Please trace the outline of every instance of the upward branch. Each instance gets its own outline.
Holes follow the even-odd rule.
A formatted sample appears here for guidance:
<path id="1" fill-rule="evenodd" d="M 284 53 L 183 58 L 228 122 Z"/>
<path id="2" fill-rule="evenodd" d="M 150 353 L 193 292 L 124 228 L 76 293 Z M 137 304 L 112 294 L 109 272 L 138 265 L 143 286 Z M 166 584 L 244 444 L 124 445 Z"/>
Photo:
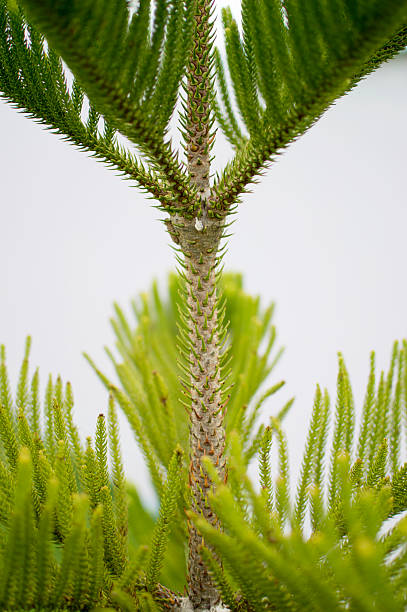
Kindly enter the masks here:
<path id="1" fill-rule="evenodd" d="M 219 83 L 224 110 L 215 104 L 216 112 L 225 135 L 237 149 L 236 155 L 212 190 L 211 207 L 226 212 L 267 164 L 285 147 L 308 129 L 337 98 L 345 94 L 363 77 L 403 48 L 407 41 L 405 25 L 407 21 L 407 0 L 387 0 L 383 3 L 372 0 L 338 0 L 336 10 L 322 0 L 308 0 L 301 2 L 290 0 L 242 0 L 243 32 L 241 36 L 236 22 L 229 11 L 224 12 L 227 62 L 241 120 L 250 136 L 249 140 L 241 141 L 238 124 L 228 101 L 220 58 Z"/>
<path id="2" fill-rule="evenodd" d="M 211 110 L 214 94 L 212 69 L 213 65 L 212 47 L 213 31 L 213 23 L 211 23 L 211 8 L 214 3 L 210 0 L 198 0 L 192 3 L 196 7 L 193 44 L 187 70 L 187 83 L 185 87 L 187 100 L 184 106 L 185 114 L 181 119 L 184 130 L 184 137 L 189 173 L 192 183 L 197 189 L 201 202 L 199 213 L 201 217 L 200 222 L 204 227 L 207 213 L 207 203 L 210 192 L 210 153 L 215 136 L 211 129 L 214 121 Z"/>

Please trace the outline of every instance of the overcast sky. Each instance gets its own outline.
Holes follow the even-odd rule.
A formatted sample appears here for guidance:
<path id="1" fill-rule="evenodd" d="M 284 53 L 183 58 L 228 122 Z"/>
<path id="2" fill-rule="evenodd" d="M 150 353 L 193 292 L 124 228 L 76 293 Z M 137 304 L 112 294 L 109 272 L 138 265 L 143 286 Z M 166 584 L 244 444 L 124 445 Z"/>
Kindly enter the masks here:
<path id="1" fill-rule="evenodd" d="M 226 261 L 227 269 L 243 271 L 248 291 L 261 295 L 265 305 L 274 299 L 277 304 L 275 321 L 280 342 L 287 350 L 274 377 L 287 380 L 287 390 L 266 409 L 275 412 L 289 395 L 298 397 L 286 426 L 294 464 L 299 458 L 316 382 L 327 385 L 334 396 L 337 350 L 343 351 L 359 403 L 367 378 L 369 351 L 375 348 L 380 366 L 387 366 L 392 341 L 407 336 L 406 241 L 407 213 L 405 143 L 407 139 L 407 56 L 400 57 L 387 64 L 334 106 L 311 131 L 283 153 L 241 205 Z M 168 271 L 175 268 L 171 249 L 157 212 L 139 191 L 100 163 L 85 155 L 2 102 L 0 106 L 1 148 L 0 260 L 2 264 L 0 312 L 0 341 L 7 345 L 11 373 L 17 374 L 26 333 L 33 336 L 32 364 L 39 365 L 43 382 L 50 371 L 72 381 L 76 399 L 76 418 L 84 435 L 93 434 L 97 414 L 106 409 L 107 395 L 80 353 L 86 349 L 102 367 L 108 365 L 102 346 L 114 344 L 108 321 L 114 299 L 126 308 L 131 298 L 148 288 L 154 277 L 163 283 Z M 126 470 L 129 477 L 140 484 L 147 499 L 151 499 L 145 471 L 128 428 L 122 418 Z M 217 167 L 222 167 L 232 153 L 221 139 L 217 147 Z"/>

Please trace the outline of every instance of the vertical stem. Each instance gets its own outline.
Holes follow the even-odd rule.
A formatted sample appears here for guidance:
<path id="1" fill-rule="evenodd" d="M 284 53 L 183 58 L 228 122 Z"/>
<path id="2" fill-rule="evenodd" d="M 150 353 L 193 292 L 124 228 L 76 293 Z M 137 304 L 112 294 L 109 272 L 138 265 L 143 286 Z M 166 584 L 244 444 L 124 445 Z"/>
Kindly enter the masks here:
<path id="1" fill-rule="evenodd" d="M 223 414 L 221 404 L 221 388 L 217 306 L 215 261 L 211 257 L 204 261 L 191 258 L 187 265 L 187 278 L 190 282 L 188 290 L 188 302 L 192 326 L 190 330 L 191 354 L 191 396 L 192 400 L 190 419 L 190 461 L 189 482 L 192 492 L 192 509 L 201 514 L 213 524 L 217 525 L 217 519 L 206 502 L 207 495 L 212 486 L 210 480 L 202 470 L 201 463 L 202 456 L 209 455 L 223 480 L 226 476 L 224 452 L 225 444 L 225 433 L 223 425 Z M 193 526 L 190 526 L 189 555 L 188 569 L 189 577 L 189 596 L 195 608 L 207 608 L 219 602 L 219 596 L 200 557 L 200 550 L 202 539 Z"/>
<path id="2" fill-rule="evenodd" d="M 194 26 L 194 35 L 192 52 L 189 60 L 187 90 L 187 114 L 185 122 L 186 133 L 185 138 L 189 174 L 192 182 L 197 188 L 205 208 L 210 192 L 210 183 L 209 179 L 210 167 L 210 151 L 214 136 L 210 133 L 213 122 L 211 110 L 211 99 L 213 95 L 213 81 L 211 71 L 213 62 L 212 55 L 212 48 L 213 24 L 210 17 L 212 4 L 211 0 L 197 0 L 191 5 L 196 7 Z"/>
<path id="3" fill-rule="evenodd" d="M 191 9 L 195 10 L 194 29 L 194 41 L 189 60 L 186 90 L 187 97 L 184 121 L 184 138 L 191 182 L 197 187 L 200 198 L 196 219 L 188 219 L 175 214 L 172 223 L 172 227 L 185 258 L 185 270 L 187 297 L 187 309 L 185 320 L 188 347 L 186 356 L 190 377 L 187 383 L 191 403 L 190 418 L 190 458 L 189 481 L 192 496 L 192 509 L 216 525 L 218 520 L 207 505 L 207 496 L 213 485 L 201 466 L 201 457 L 210 456 L 222 479 L 227 478 L 224 455 L 225 439 L 221 401 L 220 334 L 218 315 L 218 300 L 216 286 L 216 272 L 217 254 L 223 228 L 223 221 L 213 217 L 207 209 L 210 192 L 210 153 L 214 137 L 212 133 L 213 118 L 211 111 L 213 91 L 212 67 L 213 63 L 212 48 L 213 26 L 211 18 L 213 0 L 191 0 Z M 190 601 L 195 609 L 207 609 L 219 602 L 220 597 L 200 556 L 200 551 L 203 541 L 193 525 L 189 525 L 188 589 Z"/>
<path id="4" fill-rule="evenodd" d="M 202 515 L 215 526 L 219 521 L 207 504 L 207 496 L 213 485 L 211 481 L 202 468 L 201 460 L 202 456 L 209 456 L 217 468 L 220 478 L 226 481 L 226 469 L 224 453 L 225 439 L 221 393 L 222 384 L 220 363 L 221 341 L 221 332 L 218 316 L 218 299 L 216 287 L 216 272 L 217 250 L 222 231 L 222 225 L 219 221 L 208 218 L 203 232 L 197 232 L 193 221 L 180 221 L 176 224 L 185 255 L 185 270 L 187 298 L 187 312 L 184 320 L 188 336 L 188 360 L 190 375 L 188 387 L 191 402 L 190 419 L 190 456 L 189 479 L 192 501 L 192 511 Z M 205 610 L 218 603 L 220 598 L 202 561 L 200 551 L 203 541 L 193 525 L 189 525 L 188 589 L 190 600 L 195 609 Z"/>

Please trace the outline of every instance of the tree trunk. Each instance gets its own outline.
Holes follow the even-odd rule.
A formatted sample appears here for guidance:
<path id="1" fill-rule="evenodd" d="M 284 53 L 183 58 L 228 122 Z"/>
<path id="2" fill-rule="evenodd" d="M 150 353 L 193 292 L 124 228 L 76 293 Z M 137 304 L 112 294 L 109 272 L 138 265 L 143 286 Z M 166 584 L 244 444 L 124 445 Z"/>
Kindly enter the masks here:
<path id="1" fill-rule="evenodd" d="M 194 22 L 194 39 L 189 60 L 187 75 L 185 114 L 183 118 L 185 147 L 190 178 L 197 191 L 196 216 L 187 218 L 180 213 L 173 215 L 167 223 L 167 228 L 183 253 L 186 285 L 186 308 L 184 314 L 184 355 L 188 377 L 185 383 L 190 409 L 190 460 L 189 479 L 192 501 L 192 510 L 205 516 L 215 526 L 218 520 L 208 507 L 207 496 L 213 485 L 201 466 L 201 458 L 206 455 L 211 458 L 222 480 L 226 479 L 226 471 L 224 453 L 225 439 L 221 401 L 221 373 L 220 360 L 222 333 L 219 323 L 218 300 L 216 285 L 218 249 L 223 230 L 223 218 L 217 218 L 208 208 L 210 193 L 210 153 L 215 134 L 211 132 L 213 122 L 211 101 L 213 96 L 212 55 L 213 24 L 211 18 L 212 0 L 197 0 L 190 5 L 195 9 Z M 191 523 L 189 529 L 188 586 L 189 601 L 195 610 L 209 609 L 221 600 L 201 559 L 200 550 L 203 540 Z"/>
<path id="2" fill-rule="evenodd" d="M 192 511 L 203 514 L 212 524 L 217 525 L 217 518 L 209 508 L 206 500 L 212 484 L 202 468 L 200 459 L 204 456 L 209 456 L 217 468 L 220 478 L 226 480 L 226 471 L 224 454 L 225 438 L 221 400 L 221 381 L 220 354 L 222 340 L 218 317 L 218 300 L 216 284 L 216 275 L 217 251 L 222 231 L 222 225 L 219 220 L 207 219 L 205 227 L 201 232 L 196 229 L 195 222 L 178 219 L 175 222 L 181 246 L 185 256 L 185 273 L 187 297 L 187 311 L 183 317 L 188 337 L 190 379 L 188 392 L 191 404 L 190 415 L 190 457 L 189 480 L 192 497 Z M 200 552 L 203 540 L 194 527 L 189 524 L 189 546 L 188 575 L 189 597 L 194 609 L 207 609 L 219 602 L 220 598 L 201 559 Z"/>

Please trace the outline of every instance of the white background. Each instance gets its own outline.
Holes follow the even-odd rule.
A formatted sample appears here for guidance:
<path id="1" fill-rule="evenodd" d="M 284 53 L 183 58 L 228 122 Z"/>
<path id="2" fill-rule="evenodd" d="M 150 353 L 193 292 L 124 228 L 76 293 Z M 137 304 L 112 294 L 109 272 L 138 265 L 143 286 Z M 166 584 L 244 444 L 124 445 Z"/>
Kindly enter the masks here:
<path id="1" fill-rule="evenodd" d="M 407 56 L 401 56 L 379 70 L 333 107 L 313 129 L 283 153 L 241 205 L 226 261 L 227 269 L 243 271 L 248 291 L 261 295 L 265 304 L 275 299 L 278 337 L 287 350 L 274 377 L 287 380 L 287 390 L 267 406 L 267 413 L 276 411 L 291 394 L 298 398 L 286 425 L 294 467 L 298 463 L 316 382 L 327 385 L 334 396 L 337 350 L 344 352 L 359 407 L 367 377 L 369 350 L 376 349 L 379 366 L 387 366 L 392 342 L 407 335 L 406 244 L 407 221 L 405 144 L 407 137 Z M 102 346 L 114 344 L 108 321 L 114 299 L 126 307 L 131 297 L 148 288 L 154 276 L 164 283 L 167 272 L 175 266 L 159 214 L 139 191 L 107 168 L 1 102 L 0 107 L 0 263 L 0 342 L 6 344 L 11 372 L 16 378 L 26 333 L 33 336 L 32 364 L 39 365 L 43 383 L 49 371 L 73 382 L 76 401 L 76 420 L 85 436 L 93 433 L 97 414 L 106 409 L 106 393 L 80 353 L 86 349 L 101 366 L 108 367 Z M 126 423 L 121 419 L 126 473 L 141 486 L 145 499 L 152 500 L 146 473 Z M 216 165 L 220 169 L 231 155 L 229 147 L 219 138 Z"/>

